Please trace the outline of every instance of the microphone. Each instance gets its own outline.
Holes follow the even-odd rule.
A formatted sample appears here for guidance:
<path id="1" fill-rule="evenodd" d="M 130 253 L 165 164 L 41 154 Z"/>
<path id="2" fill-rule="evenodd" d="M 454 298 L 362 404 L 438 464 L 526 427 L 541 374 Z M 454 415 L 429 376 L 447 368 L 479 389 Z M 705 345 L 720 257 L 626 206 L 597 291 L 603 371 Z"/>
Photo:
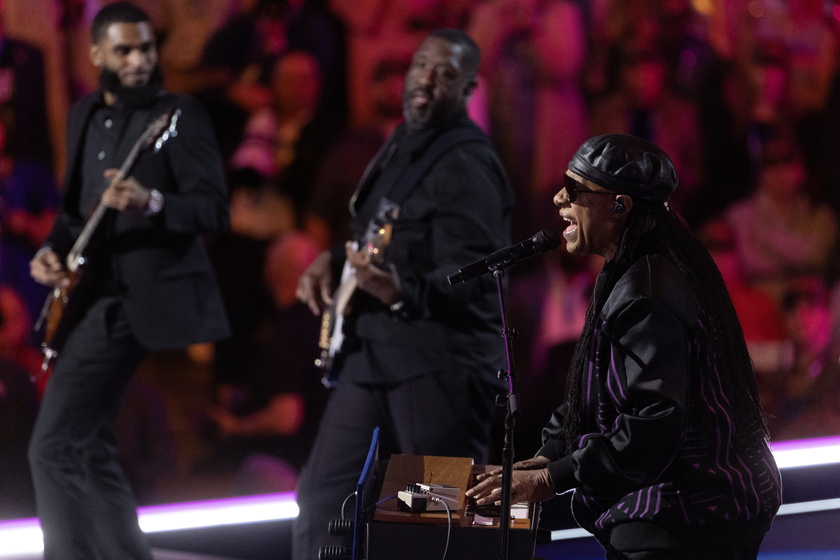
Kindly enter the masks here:
<path id="1" fill-rule="evenodd" d="M 561 236 L 554 229 L 543 229 L 531 237 L 519 243 L 499 250 L 480 260 L 466 266 L 447 276 L 450 286 L 458 283 L 513 266 L 519 261 L 539 253 L 549 252 L 561 244 Z"/>

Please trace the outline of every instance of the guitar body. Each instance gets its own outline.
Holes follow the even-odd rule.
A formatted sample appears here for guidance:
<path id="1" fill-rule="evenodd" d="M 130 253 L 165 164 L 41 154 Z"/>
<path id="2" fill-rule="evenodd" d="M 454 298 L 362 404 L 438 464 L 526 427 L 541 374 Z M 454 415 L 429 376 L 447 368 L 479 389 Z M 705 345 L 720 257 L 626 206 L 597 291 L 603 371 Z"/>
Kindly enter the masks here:
<path id="1" fill-rule="evenodd" d="M 89 282 L 85 281 L 86 269 L 79 266 L 76 271 L 69 272 L 67 280 L 54 288 L 47 298 L 38 324 L 42 333 L 42 349 L 46 357 L 55 357 L 62 348 L 69 334 L 78 323 L 86 309 L 91 304 L 92 292 Z"/>
<path id="2" fill-rule="evenodd" d="M 351 311 L 350 304 L 357 287 L 357 279 L 349 265 L 345 262 L 339 285 L 333 296 L 332 304 L 322 313 L 319 337 L 320 356 L 315 360 L 315 365 L 323 371 L 322 383 L 329 388 L 334 387 L 338 380 L 337 363 L 346 338 L 344 330 L 346 316 Z M 362 243 L 354 245 L 357 251 L 360 246 L 367 251 L 371 258 L 372 263 L 378 265 L 384 262 L 384 251 L 391 239 L 392 223 L 397 217 L 398 207 L 384 198 L 382 205 L 377 214 L 377 219 L 371 220 Z"/>
<path id="3" fill-rule="evenodd" d="M 330 389 L 335 386 L 338 380 L 336 363 L 345 340 L 344 325 L 345 314 L 349 312 L 349 301 L 356 289 L 356 280 L 349 265 L 345 262 L 339 287 L 334 294 L 332 304 L 322 313 L 319 337 L 320 356 L 315 360 L 316 366 L 323 370 L 322 384 Z"/>

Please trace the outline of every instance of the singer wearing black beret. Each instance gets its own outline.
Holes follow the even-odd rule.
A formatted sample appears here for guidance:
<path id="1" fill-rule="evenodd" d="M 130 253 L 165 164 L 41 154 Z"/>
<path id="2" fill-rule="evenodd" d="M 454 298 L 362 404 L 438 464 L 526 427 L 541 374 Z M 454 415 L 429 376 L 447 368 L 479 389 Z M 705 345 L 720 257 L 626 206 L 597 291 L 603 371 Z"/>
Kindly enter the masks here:
<path id="1" fill-rule="evenodd" d="M 634 136 L 610 134 L 589 139 L 580 147 L 568 165 L 564 186 L 555 196 L 569 253 L 604 256 L 605 264 L 597 281 L 568 375 L 566 396 L 543 431 L 543 445 L 533 458 L 514 464 L 511 501 L 544 501 L 572 489 L 575 520 L 604 546 L 608 560 L 754 559 L 780 504 L 780 479 L 769 445 L 754 374 L 741 329 L 721 276 L 707 251 L 668 206 L 668 198 L 679 184 L 671 160 L 660 148 Z M 501 502 L 501 472 L 486 475 L 468 494 L 482 504 Z"/>

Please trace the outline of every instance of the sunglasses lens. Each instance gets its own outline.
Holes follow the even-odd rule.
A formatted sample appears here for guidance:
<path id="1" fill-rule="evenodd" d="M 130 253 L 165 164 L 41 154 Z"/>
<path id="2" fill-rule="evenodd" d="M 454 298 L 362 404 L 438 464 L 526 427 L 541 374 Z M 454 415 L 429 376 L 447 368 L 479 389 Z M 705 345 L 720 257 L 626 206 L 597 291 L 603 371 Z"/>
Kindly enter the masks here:
<path id="1" fill-rule="evenodd" d="M 577 189 L 577 183 L 574 179 L 567 175 L 564 175 L 564 185 L 567 195 L 569 202 L 573 202 L 576 200 L 578 192 Z"/>

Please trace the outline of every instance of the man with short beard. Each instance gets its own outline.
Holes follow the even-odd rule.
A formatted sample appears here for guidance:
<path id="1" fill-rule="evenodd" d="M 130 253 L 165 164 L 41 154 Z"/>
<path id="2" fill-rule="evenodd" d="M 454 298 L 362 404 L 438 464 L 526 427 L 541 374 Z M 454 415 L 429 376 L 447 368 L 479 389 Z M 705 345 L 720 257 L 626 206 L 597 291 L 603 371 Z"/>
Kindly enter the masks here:
<path id="1" fill-rule="evenodd" d="M 69 280 L 65 261 L 91 212 L 101 204 L 105 212 L 87 247 L 82 282 L 72 293 L 91 294 L 60 349 L 44 395 L 29 450 L 39 516 L 44 535 L 45 560 L 152 559 L 149 546 L 138 524 L 135 501 L 128 483 L 117 462 L 114 426 L 125 389 L 138 365 L 149 352 L 227 337 L 228 322 L 201 236 L 226 231 L 229 219 L 222 164 L 209 120 L 195 100 L 163 91 L 153 30 L 147 14 L 128 3 L 120 2 L 102 8 L 92 22 L 91 62 L 101 70 L 101 89 L 80 99 L 71 109 L 67 121 L 67 161 L 61 210 L 44 245 L 29 264 L 34 280 L 55 287 Z M 159 150 L 143 149 L 125 175 L 119 172 L 137 141 L 158 117 L 177 110 L 177 132 Z M 73 320 L 66 309 L 62 319 Z"/>
<path id="2" fill-rule="evenodd" d="M 405 78 L 403 93 L 404 123 L 399 125 L 370 165 L 353 199 L 351 229 L 361 243 L 370 224 L 385 221 L 394 227 L 382 262 L 377 262 L 364 243 L 340 245 L 319 255 L 299 280 L 297 296 L 319 314 L 330 302 L 343 264 L 347 261 L 358 285 L 346 323 L 345 339 L 332 372 L 340 374 L 327 406 L 318 435 L 298 485 L 299 514 L 294 530 L 293 557 L 300 560 L 317 559 L 319 546 L 349 544 L 327 533 L 329 520 L 340 516 L 342 501 L 352 493 L 363 466 L 375 426 L 381 429 L 380 457 L 399 454 L 471 457 L 478 463 L 486 462 L 500 382 L 495 375 L 504 365 L 500 313 L 494 279 L 490 275 L 450 287 L 447 274 L 508 244 L 512 193 L 498 157 L 486 137 L 467 116 L 466 103 L 475 87 L 480 54 L 474 42 L 463 32 L 449 29 L 432 32 L 415 52 Z"/>

